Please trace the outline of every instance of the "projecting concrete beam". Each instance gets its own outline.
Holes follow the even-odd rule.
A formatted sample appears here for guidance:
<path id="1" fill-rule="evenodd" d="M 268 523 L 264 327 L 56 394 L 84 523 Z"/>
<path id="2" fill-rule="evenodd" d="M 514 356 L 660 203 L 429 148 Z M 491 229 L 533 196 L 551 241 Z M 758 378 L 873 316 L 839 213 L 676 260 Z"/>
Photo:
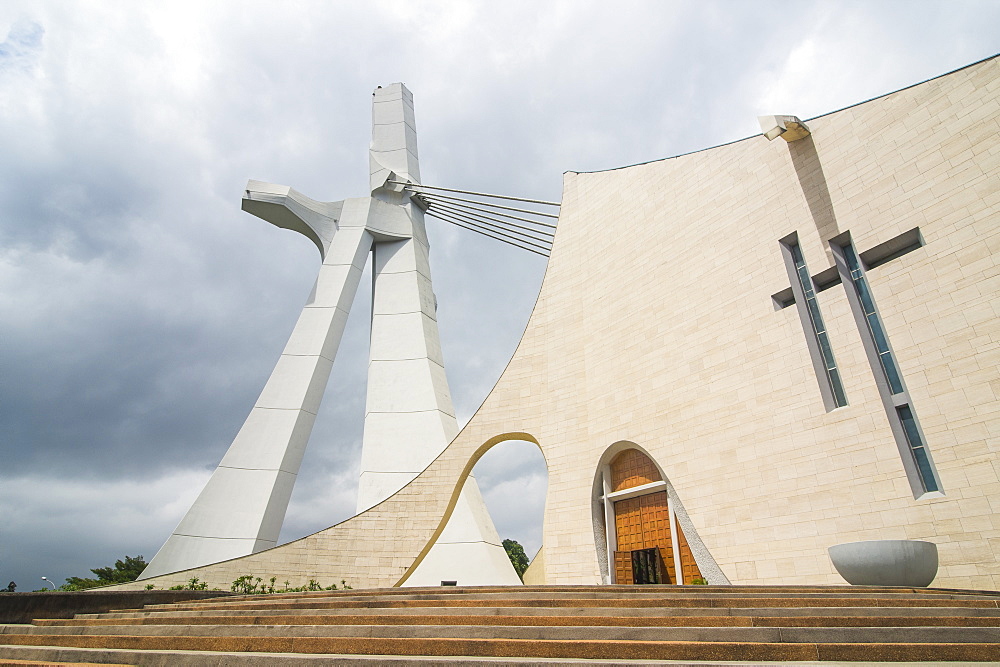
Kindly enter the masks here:
<path id="1" fill-rule="evenodd" d="M 804 123 L 798 118 L 794 116 L 784 115 L 773 115 L 771 116 L 762 116 L 758 117 L 763 135 L 770 141 L 780 136 L 788 142 L 792 142 L 803 138 L 809 135 L 810 131 Z"/>

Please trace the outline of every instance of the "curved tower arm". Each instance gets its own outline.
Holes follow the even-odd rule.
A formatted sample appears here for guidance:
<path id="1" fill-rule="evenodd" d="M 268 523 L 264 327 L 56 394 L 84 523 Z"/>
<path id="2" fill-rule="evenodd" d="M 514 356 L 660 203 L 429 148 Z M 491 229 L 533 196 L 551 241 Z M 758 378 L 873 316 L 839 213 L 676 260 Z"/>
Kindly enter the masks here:
<path id="1" fill-rule="evenodd" d="M 366 229 L 368 211 L 363 199 L 329 204 L 312 201 L 289 188 L 250 181 L 243 208 L 278 226 L 298 230 L 315 242 L 324 258 L 313 291 L 299 318 L 285 348 L 253 409 L 203 491 L 140 577 L 145 578 L 254 553 L 275 546 L 295 481 L 373 239 Z"/>

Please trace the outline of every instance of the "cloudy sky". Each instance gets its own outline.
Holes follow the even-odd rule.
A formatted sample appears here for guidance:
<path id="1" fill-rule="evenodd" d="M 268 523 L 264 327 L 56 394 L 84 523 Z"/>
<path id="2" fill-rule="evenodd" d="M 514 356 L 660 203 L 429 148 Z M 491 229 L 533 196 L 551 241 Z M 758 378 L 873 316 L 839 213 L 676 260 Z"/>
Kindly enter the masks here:
<path id="1" fill-rule="evenodd" d="M 262 387 L 309 292 L 320 258 L 310 241 L 239 211 L 247 178 L 291 185 L 316 200 L 366 196 L 371 90 L 401 80 L 414 92 L 424 183 L 558 201 L 563 172 L 599 170 L 676 155 L 756 134 L 758 114 L 819 115 L 944 73 L 1000 51 L 1000 2 L 894 2 L 560 2 L 48 2 L 8 0 L 0 5 L 0 577 L 27 591 L 110 563 L 126 554 L 153 557 L 216 466 Z M 448 373 L 460 421 L 464 423 L 488 393 L 516 346 L 542 281 L 545 259 L 429 219 L 435 287 Z M 361 288 L 282 532 L 283 541 L 299 537 L 349 517 L 354 507 L 364 405 L 369 294 Z M 539 545 L 545 469 L 532 445 L 493 449 L 476 471 L 502 536 L 520 540 L 530 555 Z"/>

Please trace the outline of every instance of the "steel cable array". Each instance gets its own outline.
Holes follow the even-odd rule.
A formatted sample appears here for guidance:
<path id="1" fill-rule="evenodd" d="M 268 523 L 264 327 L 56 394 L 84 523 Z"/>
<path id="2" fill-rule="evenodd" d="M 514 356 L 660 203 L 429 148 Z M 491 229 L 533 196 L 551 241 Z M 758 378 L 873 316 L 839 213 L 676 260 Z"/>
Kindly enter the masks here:
<path id="1" fill-rule="evenodd" d="M 558 208 L 561 203 L 423 185 L 400 181 L 388 181 L 393 184 L 401 185 L 424 210 L 426 214 L 441 220 L 536 254 L 548 257 L 557 225 L 545 220 L 557 220 L 559 215 L 543 211 L 493 203 L 489 200 L 500 200 Z M 472 199 L 441 193 L 456 193 L 478 198 Z"/>

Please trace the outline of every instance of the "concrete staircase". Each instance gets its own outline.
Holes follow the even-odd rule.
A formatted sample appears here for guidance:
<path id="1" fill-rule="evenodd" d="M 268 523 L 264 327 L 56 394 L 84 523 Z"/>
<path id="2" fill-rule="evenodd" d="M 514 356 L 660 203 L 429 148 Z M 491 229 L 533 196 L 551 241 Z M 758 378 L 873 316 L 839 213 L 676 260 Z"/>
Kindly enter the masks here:
<path id="1" fill-rule="evenodd" d="M 709 586 L 543 586 L 508 588 L 409 588 L 225 597 L 97 614 L 79 614 L 73 619 L 36 619 L 32 624 L 0 626 L 0 666 L 18 661 L 154 665 L 273 665 L 309 662 L 323 664 L 356 662 L 385 665 L 411 663 L 420 655 L 437 664 L 492 663 L 520 664 L 572 660 L 617 664 L 639 660 L 780 662 L 784 661 L 887 662 L 1000 662 L 1000 593 L 957 590 L 833 586 L 799 587 Z"/>

